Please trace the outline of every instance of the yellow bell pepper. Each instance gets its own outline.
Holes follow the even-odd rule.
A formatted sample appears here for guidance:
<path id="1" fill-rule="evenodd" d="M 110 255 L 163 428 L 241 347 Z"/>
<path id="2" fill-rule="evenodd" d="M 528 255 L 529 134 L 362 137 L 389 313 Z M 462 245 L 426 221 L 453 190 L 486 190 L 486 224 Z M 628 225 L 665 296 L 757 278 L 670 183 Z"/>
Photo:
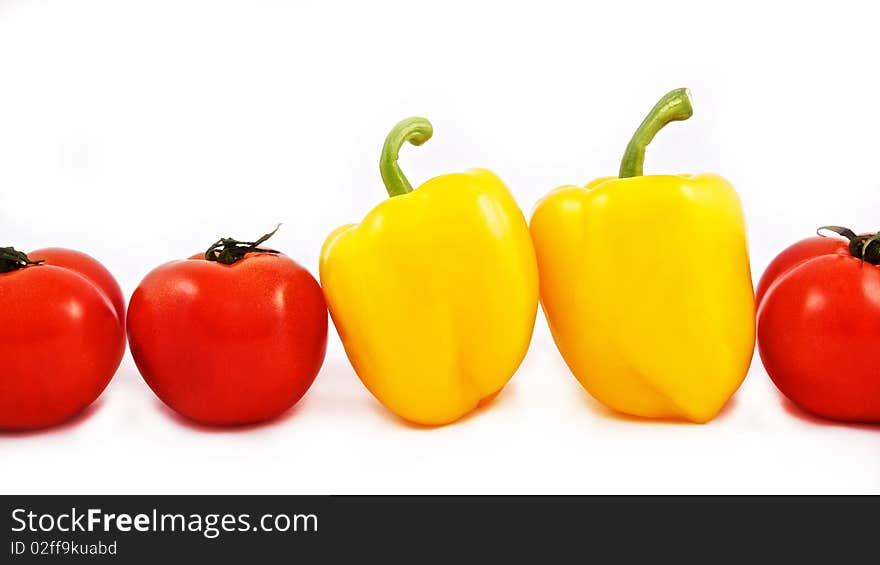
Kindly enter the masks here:
<path id="1" fill-rule="evenodd" d="M 411 422 L 436 426 L 457 420 L 500 391 L 519 367 L 530 342 L 538 306 L 538 277 L 536 260 L 525 218 L 503 182 L 491 172 L 480 169 L 437 177 L 413 191 L 397 164 L 399 150 L 405 141 L 419 146 L 432 136 L 432 125 L 422 117 L 401 121 L 388 135 L 379 166 L 390 198 L 374 208 L 359 225 L 345 225 L 331 234 L 323 246 L 319 273 L 330 312 L 353 368 L 367 388 L 388 409 Z"/>
<path id="2" fill-rule="evenodd" d="M 703 424 L 714 417 L 740 385 L 749 369 L 755 341 L 755 310 L 743 214 L 737 194 L 727 181 L 713 174 L 641 176 L 646 146 L 666 123 L 691 117 L 692 109 L 687 89 L 678 89 L 662 98 L 637 130 L 625 153 L 618 178 L 600 178 L 583 188 L 564 185 L 540 200 L 529 223 L 539 263 L 541 301 L 555 342 L 572 372 L 591 395 L 614 410 L 641 417 L 686 420 Z"/>

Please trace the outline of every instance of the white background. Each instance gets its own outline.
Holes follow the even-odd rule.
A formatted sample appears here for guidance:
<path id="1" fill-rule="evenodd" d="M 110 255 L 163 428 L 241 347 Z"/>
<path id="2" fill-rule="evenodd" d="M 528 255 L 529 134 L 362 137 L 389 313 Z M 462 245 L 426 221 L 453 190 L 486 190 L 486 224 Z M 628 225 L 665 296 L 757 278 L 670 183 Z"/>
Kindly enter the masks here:
<path id="1" fill-rule="evenodd" d="M 388 128 L 405 116 L 422 115 L 433 121 L 436 136 L 422 148 L 403 148 L 401 164 L 415 185 L 439 174 L 483 165 L 502 176 L 528 216 L 537 198 L 555 186 L 614 174 L 631 133 L 656 99 L 673 87 L 689 86 L 695 97 L 695 116 L 662 132 L 648 150 L 646 172 L 720 172 L 738 188 L 747 214 L 755 281 L 776 252 L 824 224 L 842 224 L 863 232 L 879 228 L 880 78 L 875 12 L 841 0 L 823 9 L 807 3 L 613 2 L 461 2 L 55 1 L 0 0 L 0 243 L 26 249 L 58 244 L 92 253 L 115 273 L 128 296 L 151 267 L 203 250 L 219 236 L 254 237 L 284 222 L 273 243 L 316 273 L 320 245 L 333 227 L 357 220 L 386 196 L 376 164 Z M 327 360 L 313 388 L 291 412 L 266 426 L 213 431 L 188 424 L 165 409 L 142 381 L 128 356 L 99 402 L 73 422 L 45 432 L 0 435 L 0 493 L 811 493 L 880 492 L 880 437 L 876 428 L 819 421 L 801 413 L 777 393 L 756 356 L 745 384 L 717 419 L 706 425 L 643 422 L 613 414 L 591 399 L 567 371 L 540 313 L 531 349 L 520 370 L 494 404 L 449 427 L 429 430 L 410 427 L 386 412 L 357 381 L 332 327 Z"/>

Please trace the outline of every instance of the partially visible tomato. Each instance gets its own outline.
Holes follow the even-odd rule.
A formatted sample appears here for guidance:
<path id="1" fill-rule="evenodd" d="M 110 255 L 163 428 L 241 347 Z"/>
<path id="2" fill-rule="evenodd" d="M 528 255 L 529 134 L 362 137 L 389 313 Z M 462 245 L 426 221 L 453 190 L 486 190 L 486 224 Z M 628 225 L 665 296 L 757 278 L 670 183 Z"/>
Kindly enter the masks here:
<path id="1" fill-rule="evenodd" d="M 124 306 L 121 290 L 109 272 L 94 259 L 80 252 L 56 248 L 40 250 L 27 255 L 4 247 L 0 252 L 0 429 L 11 430 L 35 429 L 60 423 L 74 416 L 97 399 L 117 370 L 125 349 Z"/>
<path id="2" fill-rule="evenodd" d="M 187 418 L 209 425 L 231 425 L 258 422 L 277 416 L 295 404 L 309 388 L 323 363 L 326 347 L 328 320 L 322 292 L 316 280 L 308 271 L 286 256 L 256 247 L 265 237 L 257 242 L 245 244 L 232 240 L 222 240 L 206 255 L 164 264 L 148 274 L 133 293 L 128 312 L 128 331 L 133 357 L 146 382 L 164 403 Z"/>
<path id="3" fill-rule="evenodd" d="M 768 373 L 780 391 L 801 408 L 818 416 L 838 420 L 864 422 L 880 422 L 880 374 L 872 354 L 880 348 L 880 267 L 873 264 L 880 241 L 869 242 L 870 235 L 860 236 L 846 230 L 850 243 L 836 239 L 817 237 L 802 240 L 782 252 L 769 266 L 758 285 L 757 337 L 760 355 Z"/>

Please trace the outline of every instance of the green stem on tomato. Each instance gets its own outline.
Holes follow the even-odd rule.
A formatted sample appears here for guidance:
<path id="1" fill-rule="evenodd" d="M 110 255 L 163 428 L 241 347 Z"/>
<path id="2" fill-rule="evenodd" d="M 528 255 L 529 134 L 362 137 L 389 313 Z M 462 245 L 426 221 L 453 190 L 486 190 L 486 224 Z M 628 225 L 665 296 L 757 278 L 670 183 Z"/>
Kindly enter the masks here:
<path id="1" fill-rule="evenodd" d="M 880 265 L 880 233 L 871 233 L 858 235 L 851 229 L 844 227 L 831 225 L 818 228 L 816 232 L 820 237 L 827 237 L 822 231 L 830 231 L 848 239 L 848 250 L 851 256 L 873 265 Z"/>
<path id="2" fill-rule="evenodd" d="M 249 253 L 276 254 L 280 254 L 277 250 L 259 247 L 279 230 L 281 223 L 274 230 L 264 235 L 254 242 L 244 242 L 231 238 L 221 238 L 210 247 L 206 252 L 204 256 L 206 261 L 221 263 L 225 265 L 231 265 L 241 260 Z"/>
<path id="3" fill-rule="evenodd" d="M 693 110 L 689 91 L 685 88 L 679 88 L 668 93 L 653 107 L 634 134 L 627 147 L 620 165 L 619 178 L 627 178 L 643 175 L 643 167 L 646 147 L 663 127 L 673 121 L 685 120 L 692 116 Z"/>
<path id="4" fill-rule="evenodd" d="M 45 260 L 40 260 L 34 261 L 30 260 L 26 253 L 18 251 L 12 247 L 0 247 L 0 274 L 5 273 L 24 268 L 28 266 L 41 264 Z"/>
<path id="5" fill-rule="evenodd" d="M 414 145 L 419 146 L 431 138 L 433 131 L 432 125 L 426 118 L 412 117 L 403 120 L 396 125 L 387 136 L 383 148 L 380 160 L 380 172 L 388 193 L 390 197 L 406 194 L 413 190 L 411 185 L 404 175 L 397 163 L 400 149 L 405 142 L 409 142 Z"/>

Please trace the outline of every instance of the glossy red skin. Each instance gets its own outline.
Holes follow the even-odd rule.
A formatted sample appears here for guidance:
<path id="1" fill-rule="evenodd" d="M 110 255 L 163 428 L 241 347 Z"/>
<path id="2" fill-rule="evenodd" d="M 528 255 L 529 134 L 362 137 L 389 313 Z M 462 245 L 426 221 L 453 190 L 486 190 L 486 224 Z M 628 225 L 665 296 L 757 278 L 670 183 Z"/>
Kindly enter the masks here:
<path id="1" fill-rule="evenodd" d="M 849 255 L 847 241 L 817 237 L 801 241 L 786 250 L 772 262 L 759 284 L 764 291 L 758 307 L 757 332 L 759 351 L 766 370 L 780 391 L 801 408 L 818 416 L 843 421 L 880 423 L 880 373 L 873 355 L 880 347 L 880 268 Z"/>
<path id="2" fill-rule="evenodd" d="M 101 290 L 110 299 L 124 327 L 126 311 L 125 298 L 119 285 L 111 273 L 99 262 L 87 254 L 73 250 L 61 248 L 45 248 L 31 252 L 29 256 L 32 260 L 41 259 L 45 264 L 63 266 L 74 270 L 87 278 Z"/>
<path id="3" fill-rule="evenodd" d="M 206 261 L 199 256 L 162 265 L 147 275 L 131 297 L 128 313 L 128 333 L 133 357 L 144 379 L 160 399 L 180 414 L 199 423 L 211 425 L 235 425 L 259 422 L 278 416 L 296 403 L 308 390 L 322 365 L 326 349 L 328 320 L 326 307 L 320 286 L 310 273 L 287 256 L 253 253 L 231 265 Z"/>
<path id="4" fill-rule="evenodd" d="M 125 347 L 124 325 L 113 302 L 122 295 L 118 285 L 106 269 L 91 257 L 76 251 L 55 248 L 29 253 L 31 260 L 46 259 L 46 264 L 30 266 L 0 275 L 0 412 L 0 430 L 31 430 L 58 424 L 74 416 L 96 400 L 113 377 L 121 361 Z"/>
<path id="5" fill-rule="evenodd" d="M 756 307 L 760 307 L 763 297 L 771 284 L 783 274 L 802 262 L 826 254 L 836 253 L 841 250 L 846 251 L 848 245 L 845 241 L 829 237 L 820 237 L 816 236 L 804 239 L 790 246 L 780 253 L 768 266 L 764 272 L 757 286 L 756 293 Z"/>

